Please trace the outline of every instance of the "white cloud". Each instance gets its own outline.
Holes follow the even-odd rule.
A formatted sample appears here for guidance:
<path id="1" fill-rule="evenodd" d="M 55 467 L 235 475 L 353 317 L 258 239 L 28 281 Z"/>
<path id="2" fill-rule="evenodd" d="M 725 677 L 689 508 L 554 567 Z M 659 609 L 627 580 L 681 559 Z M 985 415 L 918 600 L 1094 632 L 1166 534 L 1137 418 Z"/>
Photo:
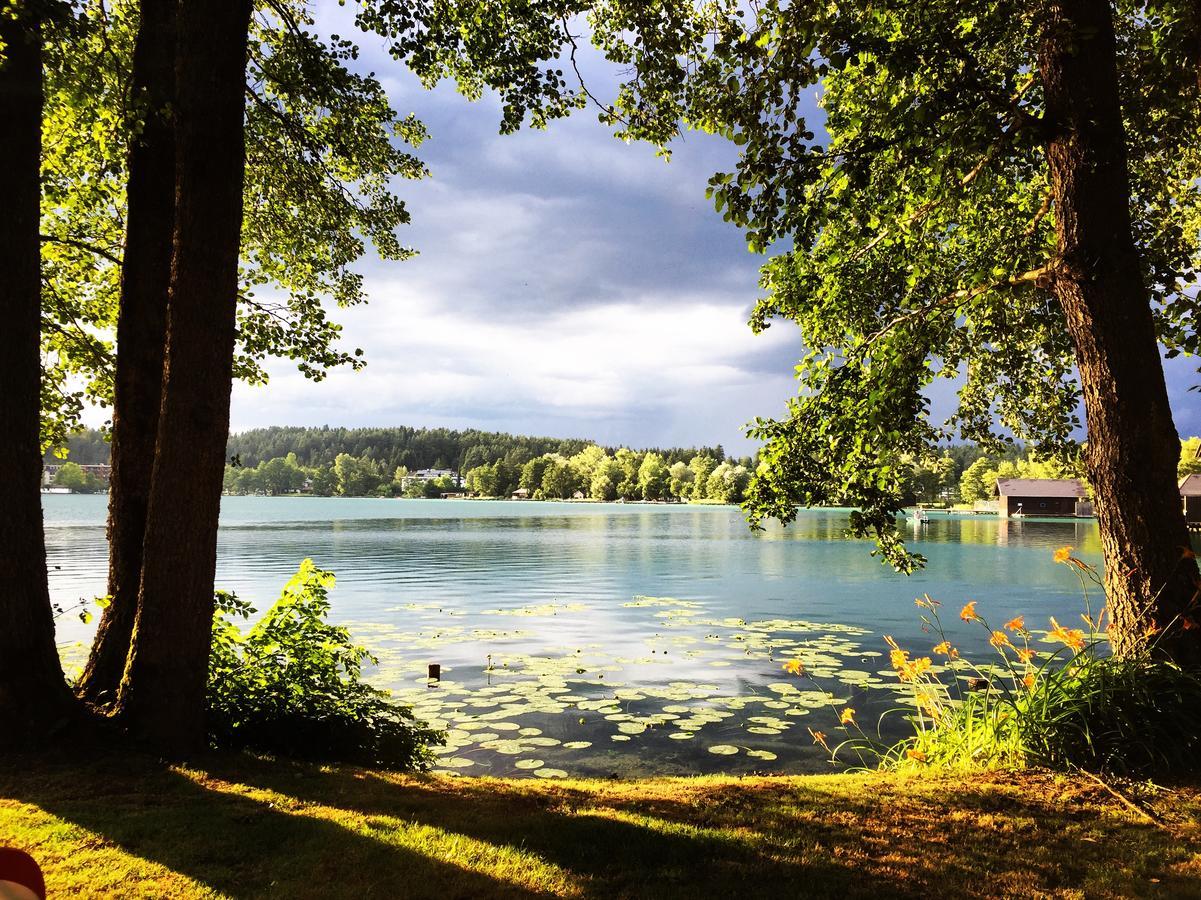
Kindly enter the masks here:
<path id="1" fill-rule="evenodd" d="M 353 313 L 347 337 L 371 345 L 369 368 L 359 373 L 339 372 L 317 385 L 279 365 L 267 389 L 240 387 L 235 391 L 234 428 L 245 428 L 267 421 L 342 424 L 457 423 L 463 417 L 485 427 L 500 421 L 521 431 L 560 432 L 565 424 L 576 429 L 573 433 L 618 443 L 719 442 L 741 447 L 739 428 L 751 415 L 776 412 L 791 389 L 788 377 L 764 379 L 747 371 L 744 363 L 755 355 L 779 353 L 793 338 L 784 328 L 755 337 L 746 326 L 742 304 L 710 298 L 677 299 L 669 305 L 621 302 L 561 310 L 547 315 L 535 328 L 522 322 L 480 318 L 475 312 L 410 294 L 386 298 L 374 308 Z"/>

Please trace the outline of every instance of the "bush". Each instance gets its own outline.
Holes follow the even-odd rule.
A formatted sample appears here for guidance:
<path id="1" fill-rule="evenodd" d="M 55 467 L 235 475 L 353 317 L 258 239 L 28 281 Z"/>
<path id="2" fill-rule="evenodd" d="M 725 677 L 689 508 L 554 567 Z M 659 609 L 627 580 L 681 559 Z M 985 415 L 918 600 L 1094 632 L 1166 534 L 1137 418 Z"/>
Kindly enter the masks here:
<path id="1" fill-rule="evenodd" d="M 256 624 L 244 633 L 232 619 L 248 619 L 256 610 L 232 593 L 217 592 L 208 686 L 209 725 L 212 742 L 219 747 L 257 750 L 293 757 L 405 768 L 425 768 L 431 761 L 430 745 L 445 743 L 442 735 L 414 719 L 410 709 L 391 700 L 389 694 L 362 681 L 362 665 L 378 662 L 364 647 L 354 644 L 347 629 L 327 622 L 329 589 L 334 585 L 334 576 L 306 559 L 285 587 L 279 599 Z"/>
<path id="2" fill-rule="evenodd" d="M 831 750 L 833 756 L 851 752 L 864 767 L 873 762 L 886 769 L 938 769 L 959 771 L 1037 766 L 1059 769 L 1079 768 L 1124 775 L 1195 771 L 1201 768 L 1201 677 L 1149 652 L 1141 656 L 1113 658 L 1103 626 L 1104 608 L 1094 617 L 1089 600 L 1089 583 L 1101 585 L 1097 573 L 1065 547 L 1055 553 L 1056 561 L 1070 566 L 1079 577 L 1084 595 L 1083 620 L 1088 630 L 1063 627 L 1052 617 L 1049 631 L 1031 632 L 1020 615 L 995 630 L 970 602 L 959 612 L 962 620 L 982 626 L 1000 661 L 978 664 L 962 658 L 948 640 L 939 613 L 940 604 L 927 595 L 918 599 L 924 629 L 939 635 L 932 656 L 913 657 L 888 637 L 891 661 L 908 703 L 904 713 L 913 735 L 890 746 L 866 734 L 854 720 L 853 710 L 844 710 L 840 723 L 848 738 Z M 784 667 L 803 675 L 803 660 L 795 660 Z M 824 733 L 814 732 L 814 741 L 829 749 Z M 1039 643 L 1057 645 L 1055 650 L 1036 649 Z"/>

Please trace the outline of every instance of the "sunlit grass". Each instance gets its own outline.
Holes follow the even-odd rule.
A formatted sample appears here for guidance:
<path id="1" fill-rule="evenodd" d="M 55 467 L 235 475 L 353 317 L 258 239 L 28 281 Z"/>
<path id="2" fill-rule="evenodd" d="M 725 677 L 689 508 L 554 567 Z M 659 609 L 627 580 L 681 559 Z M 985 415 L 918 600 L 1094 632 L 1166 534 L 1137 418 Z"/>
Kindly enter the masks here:
<path id="1" fill-rule="evenodd" d="M 876 773 L 826 776 L 664 779 L 639 781 L 482 779 L 405 775 L 220 755 L 183 769 L 123 756 L 98 759 L 83 765 L 31 759 L 0 762 L 0 836 L 34 854 L 44 865 L 53 896 L 194 897 L 740 896 L 818 896 L 1138 896 L 1159 890 L 1170 896 L 1201 896 L 1201 790 L 1185 788 L 1139 794 L 1158 824 L 1119 801 L 1091 780 L 1038 773 L 953 778 Z"/>

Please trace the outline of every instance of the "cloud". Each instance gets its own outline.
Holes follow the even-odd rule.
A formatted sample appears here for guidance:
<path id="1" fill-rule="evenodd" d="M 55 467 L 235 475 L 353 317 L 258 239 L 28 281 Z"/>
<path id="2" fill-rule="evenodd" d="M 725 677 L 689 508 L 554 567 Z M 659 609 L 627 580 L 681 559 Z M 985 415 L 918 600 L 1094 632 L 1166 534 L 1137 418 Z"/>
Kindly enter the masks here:
<path id="1" fill-rule="evenodd" d="M 437 300 L 404 295 L 395 299 L 407 310 L 403 319 L 381 309 L 362 310 L 348 329 L 352 337 L 372 338 L 372 360 L 362 373 L 339 372 L 317 385 L 280 365 L 267 389 L 236 388 L 234 428 L 252 427 L 266 415 L 279 424 L 464 424 L 530 432 L 585 436 L 612 443 L 651 445 L 724 442 L 741 452 L 749 447 L 740 437 L 742 425 L 754 415 L 775 413 L 792 389 L 789 370 L 783 367 L 773 378 L 754 371 L 760 357 L 796 353 L 795 335 L 782 328 L 757 337 L 746 327 L 741 306 L 707 297 L 677 298 L 669 304 L 619 302 L 551 312 L 535 327 L 501 318 L 480 319 L 472 310 L 448 307 Z"/>
<path id="2" fill-rule="evenodd" d="M 383 51 L 382 41 L 355 33 L 347 11 L 321 6 L 319 28 L 357 36 L 363 47 L 360 67 L 379 73 L 398 112 L 417 114 L 430 128 L 431 139 L 417 151 L 433 172 L 429 181 L 396 183 L 414 219 L 401 236 L 421 254 L 403 264 L 361 261 L 371 305 L 334 314 L 346 327 L 344 344 L 364 348 L 369 364 L 361 373 L 337 372 L 320 385 L 306 381 L 285 363 L 272 364 L 272 383 L 264 389 L 235 388 L 233 426 L 238 429 L 270 424 L 443 425 L 592 438 L 613 444 L 647 445 L 721 443 L 742 453 L 753 447 L 741 434 L 751 417 L 778 415 L 794 392 L 793 369 L 800 352 L 795 328 L 783 322 L 756 338 L 744 324 L 757 295 L 760 258 L 747 253 L 742 235 L 717 215 L 703 193 L 710 174 L 733 168 L 736 150 L 724 141 L 693 133 L 675 145 L 671 164 L 655 157 L 653 147 L 621 144 L 587 109 L 542 131 L 499 136 L 500 106 L 492 95 L 470 104 L 446 84 L 427 92 Z M 1181 433 L 1201 433 L 1196 396 L 1185 389 L 1198 380 L 1192 366 L 1174 360 L 1168 367 L 1169 386 Z M 949 413 L 957 383 L 947 382 L 931 392 L 939 419 Z M 611 91 L 612 79 L 590 54 L 583 61 L 591 84 Z"/>

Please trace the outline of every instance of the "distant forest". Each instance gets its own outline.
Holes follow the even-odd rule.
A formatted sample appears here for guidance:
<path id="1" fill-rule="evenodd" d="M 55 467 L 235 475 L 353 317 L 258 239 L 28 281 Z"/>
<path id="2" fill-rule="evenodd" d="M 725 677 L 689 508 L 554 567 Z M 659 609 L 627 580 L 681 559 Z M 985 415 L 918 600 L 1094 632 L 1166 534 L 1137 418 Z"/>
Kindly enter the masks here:
<path id="1" fill-rule="evenodd" d="M 595 442 L 586 439 L 521 436 L 473 429 L 462 430 L 404 427 L 348 429 L 325 427 L 268 427 L 230 435 L 227 446 L 227 460 L 248 468 L 294 453 L 301 466 L 316 468 L 331 467 L 340 453 L 374 461 L 389 472 L 403 466 L 411 471 L 429 468 L 452 469 L 463 473 L 478 466 L 503 462 L 516 467 L 548 453 L 572 457 Z M 82 465 L 108 463 L 109 445 L 102 431 L 91 429 L 69 437 L 67 458 Z M 722 445 L 694 448 L 645 448 L 662 456 L 666 463 L 687 462 L 698 454 L 725 461 L 727 457 Z M 61 462 L 48 453 L 46 463 Z M 750 458 L 741 461 L 749 466 Z"/>

